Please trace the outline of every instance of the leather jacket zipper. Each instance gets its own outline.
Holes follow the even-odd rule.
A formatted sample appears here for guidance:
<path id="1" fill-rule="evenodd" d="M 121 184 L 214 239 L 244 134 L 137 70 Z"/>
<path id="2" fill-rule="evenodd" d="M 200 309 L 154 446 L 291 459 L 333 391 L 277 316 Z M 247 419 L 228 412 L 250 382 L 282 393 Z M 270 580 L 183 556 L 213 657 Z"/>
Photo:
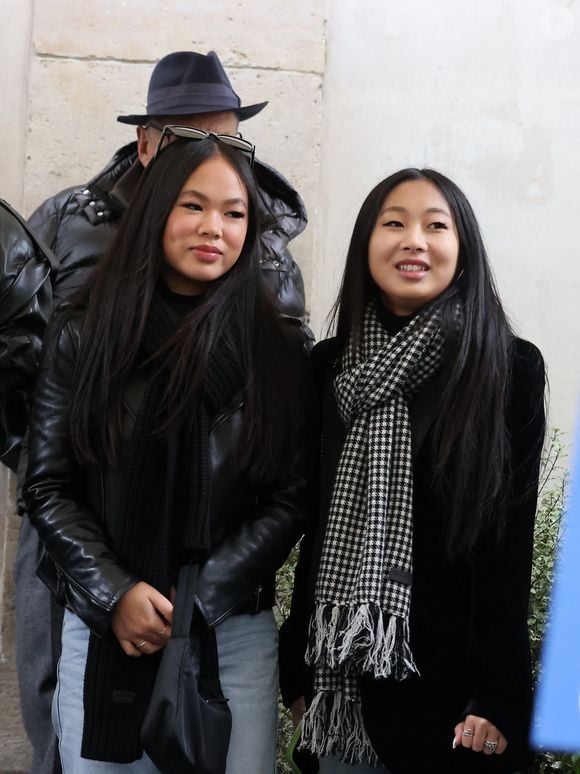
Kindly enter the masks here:
<path id="1" fill-rule="evenodd" d="M 255 596 L 255 604 L 250 614 L 257 614 L 260 610 L 261 595 L 263 590 L 263 586 L 259 585 L 246 597 L 244 599 L 236 601 L 229 609 L 225 611 L 215 619 L 207 622 L 208 625 L 213 628 L 216 627 L 229 617 L 241 605 L 248 600 Z"/>

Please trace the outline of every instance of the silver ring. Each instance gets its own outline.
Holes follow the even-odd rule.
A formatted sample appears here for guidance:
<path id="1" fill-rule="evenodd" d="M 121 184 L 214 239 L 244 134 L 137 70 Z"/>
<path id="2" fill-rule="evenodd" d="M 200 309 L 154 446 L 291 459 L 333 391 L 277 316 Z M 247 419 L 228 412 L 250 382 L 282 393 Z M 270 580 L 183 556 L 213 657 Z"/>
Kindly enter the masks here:
<path id="1" fill-rule="evenodd" d="M 474 735 L 474 731 L 475 730 L 467 728 L 469 729 L 464 729 L 462 733 L 462 736 L 467 737 L 473 737 Z"/>
<path id="2" fill-rule="evenodd" d="M 147 644 L 147 641 L 142 641 L 138 643 L 134 643 L 134 646 L 138 649 L 142 648 L 143 646 Z"/>
<path id="3" fill-rule="evenodd" d="M 490 751 L 495 751 L 498 745 L 497 741 L 493 741 L 489 740 L 486 739 L 484 743 L 485 750 L 486 749 Z"/>

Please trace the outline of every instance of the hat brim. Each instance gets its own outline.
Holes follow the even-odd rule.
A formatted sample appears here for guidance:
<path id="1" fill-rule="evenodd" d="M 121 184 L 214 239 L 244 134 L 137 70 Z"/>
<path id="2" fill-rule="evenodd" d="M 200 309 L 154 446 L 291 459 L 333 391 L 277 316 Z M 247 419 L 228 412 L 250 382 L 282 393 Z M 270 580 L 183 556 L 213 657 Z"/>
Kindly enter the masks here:
<path id="1" fill-rule="evenodd" d="M 172 110 L 171 116 L 184 115 L 197 115 L 212 112 L 235 112 L 240 122 L 253 117 L 266 107 L 268 101 L 263 102 L 234 109 L 230 108 L 224 108 L 218 109 L 214 106 L 206 108 L 192 108 L 185 111 L 178 111 Z M 144 114 L 146 115 L 122 115 L 117 117 L 117 121 L 124 124 L 141 126 L 147 124 L 148 120 L 159 116 Z"/>

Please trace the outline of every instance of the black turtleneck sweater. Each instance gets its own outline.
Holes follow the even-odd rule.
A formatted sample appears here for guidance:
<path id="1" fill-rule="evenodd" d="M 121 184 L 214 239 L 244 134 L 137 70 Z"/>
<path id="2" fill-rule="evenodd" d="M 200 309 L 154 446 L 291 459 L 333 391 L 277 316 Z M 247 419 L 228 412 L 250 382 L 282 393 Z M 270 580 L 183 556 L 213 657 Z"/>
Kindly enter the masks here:
<path id="1" fill-rule="evenodd" d="M 398 315 L 387 309 L 384 305 L 379 303 L 377 306 L 380 321 L 388 333 L 394 336 L 408 324 L 415 316 L 417 312 L 407 315 Z"/>
<path id="2" fill-rule="evenodd" d="M 203 298 L 203 294 L 189 295 L 182 294 L 172 291 L 163 279 L 159 278 L 157 285 L 157 289 L 160 294 L 174 310 L 182 316 L 186 315 L 201 305 Z"/>

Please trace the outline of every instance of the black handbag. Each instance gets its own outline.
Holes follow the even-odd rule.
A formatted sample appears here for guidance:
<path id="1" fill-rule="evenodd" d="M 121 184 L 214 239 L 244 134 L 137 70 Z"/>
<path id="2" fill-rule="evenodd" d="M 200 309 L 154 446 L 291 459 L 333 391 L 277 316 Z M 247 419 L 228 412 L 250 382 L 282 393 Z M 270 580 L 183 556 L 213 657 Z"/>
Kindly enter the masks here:
<path id="1" fill-rule="evenodd" d="M 162 774 L 224 774 L 231 730 L 231 715 L 219 681 L 219 666 L 215 630 L 196 622 L 192 629 L 195 591 L 198 571 L 198 564 L 190 564 L 181 568 L 178 580 L 171 637 L 164 650 L 141 732 L 141 741 L 144 749 Z"/>

